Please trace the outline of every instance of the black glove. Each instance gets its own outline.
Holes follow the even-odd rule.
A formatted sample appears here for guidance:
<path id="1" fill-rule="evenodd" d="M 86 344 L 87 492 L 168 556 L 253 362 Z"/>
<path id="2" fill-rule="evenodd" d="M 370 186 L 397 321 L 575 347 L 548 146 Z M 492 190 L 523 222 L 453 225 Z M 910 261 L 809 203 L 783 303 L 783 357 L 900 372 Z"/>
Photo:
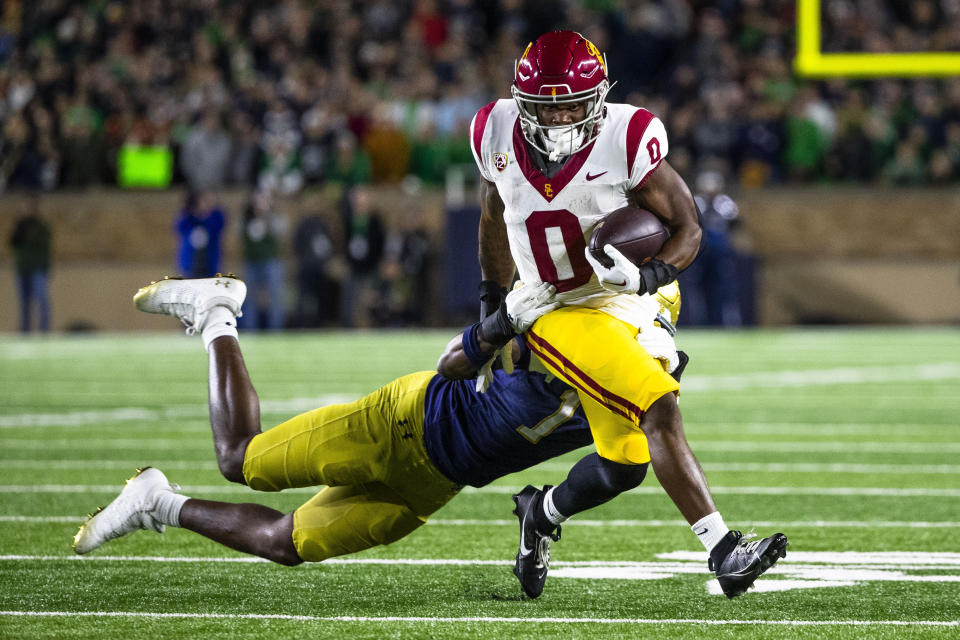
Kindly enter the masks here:
<path id="1" fill-rule="evenodd" d="M 480 300 L 481 304 L 480 309 L 480 319 L 482 320 L 498 311 L 507 294 L 507 289 L 495 281 L 489 280 L 484 280 L 479 284 Z"/>
<path id="2" fill-rule="evenodd" d="M 640 286 L 637 293 L 642 295 L 646 293 L 653 294 L 662 286 L 676 280 L 679 270 L 674 266 L 657 259 L 651 259 L 638 267 L 640 279 Z"/>

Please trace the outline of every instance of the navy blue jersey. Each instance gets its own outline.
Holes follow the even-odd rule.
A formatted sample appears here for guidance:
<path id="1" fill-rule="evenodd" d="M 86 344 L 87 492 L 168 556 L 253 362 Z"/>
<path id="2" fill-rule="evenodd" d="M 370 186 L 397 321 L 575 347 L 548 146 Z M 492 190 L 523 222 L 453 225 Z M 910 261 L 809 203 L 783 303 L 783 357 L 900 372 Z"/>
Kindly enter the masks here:
<path id="1" fill-rule="evenodd" d="M 548 459 L 592 443 L 590 430 L 575 390 L 558 380 L 547 381 L 544 374 L 517 368 L 513 374 L 495 370 L 495 378 L 485 393 L 475 391 L 475 380 L 449 380 L 438 374 L 429 382 L 425 399 L 424 441 L 428 454 L 435 466 L 447 477 L 458 484 L 480 487 L 499 477 L 528 468 Z"/>

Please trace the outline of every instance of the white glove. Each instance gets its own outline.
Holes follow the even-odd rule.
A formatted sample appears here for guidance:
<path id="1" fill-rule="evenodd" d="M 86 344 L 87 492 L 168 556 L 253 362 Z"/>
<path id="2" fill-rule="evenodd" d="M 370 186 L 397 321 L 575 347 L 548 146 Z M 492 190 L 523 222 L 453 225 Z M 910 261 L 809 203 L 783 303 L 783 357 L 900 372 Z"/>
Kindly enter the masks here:
<path id="1" fill-rule="evenodd" d="M 672 373 L 680 363 L 674 339 L 666 329 L 650 324 L 641 327 L 636 339 L 639 344 L 653 357 L 661 361 L 667 373 Z"/>
<path id="2" fill-rule="evenodd" d="M 504 373 L 510 374 L 514 373 L 513 348 L 514 340 L 511 339 L 508 343 L 496 351 L 492 357 L 478 370 L 477 375 L 475 388 L 478 393 L 485 393 L 494 378 L 493 365 L 499 357 Z"/>
<path id="3" fill-rule="evenodd" d="M 489 360 L 478 370 L 477 375 L 475 389 L 477 393 L 485 393 L 490 384 L 493 380 L 494 376 L 492 369 L 492 367 L 495 357 Z"/>
<path id="4" fill-rule="evenodd" d="M 525 332 L 543 315 L 559 307 L 560 303 L 553 298 L 556 290 L 553 285 L 542 282 L 525 284 L 507 294 L 505 302 L 508 316 L 512 327 L 517 334 L 521 334 Z"/>
<path id="5" fill-rule="evenodd" d="M 616 293 L 638 293 L 640 286 L 640 276 L 638 267 L 629 260 L 617 249 L 608 243 L 604 248 L 605 254 L 615 262 L 611 268 L 607 268 L 596 259 L 591 253 L 589 247 L 585 248 L 585 254 L 586 258 L 593 268 L 603 288 Z"/>

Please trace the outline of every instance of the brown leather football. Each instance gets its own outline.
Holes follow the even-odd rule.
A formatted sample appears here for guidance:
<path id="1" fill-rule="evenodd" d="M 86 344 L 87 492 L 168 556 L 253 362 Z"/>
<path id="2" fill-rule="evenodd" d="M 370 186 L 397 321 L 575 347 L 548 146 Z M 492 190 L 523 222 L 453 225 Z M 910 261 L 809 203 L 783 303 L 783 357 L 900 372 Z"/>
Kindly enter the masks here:
<path id="1" fill-rule="evenodd" d="M 657 255 L 670 235 L 668 230 L 656 215 L 647 210 L 628 205 L 606 215 L 595 227 L 589 245 L 592 256 L 605 266 L 611 267 L 613 263 L 602 249 L 607 244 L 612 245 L 633 263 L 638 266 Z"/>

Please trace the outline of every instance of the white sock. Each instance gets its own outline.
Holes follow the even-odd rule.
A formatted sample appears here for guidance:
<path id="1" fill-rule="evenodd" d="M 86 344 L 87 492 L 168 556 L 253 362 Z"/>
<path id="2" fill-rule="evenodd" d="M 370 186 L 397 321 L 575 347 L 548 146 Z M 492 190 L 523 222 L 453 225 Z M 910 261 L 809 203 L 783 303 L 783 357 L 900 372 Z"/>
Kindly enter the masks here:
<path id="1" fill-rule="evenodd" d="M 543 499 L 543 510 L 548 520 L 553 524 L 558 525 L 567 520 L 569 517 L 564 515 L 557 510 L 552 499 L 552 495 L 555 488 L 551 487 L 546 493 Z"/>
<path id="2" fill-rule="evenodd" d="M 715 511 L 697 521 L 691 528 L 709 553 L 720 540 L 729 532 L 729 528 L 726 526 L 720 513 Z"/>
<path id="3" fill-rule="evenodd" d="M 179 527 L 179 515 L 184 504 L 190 497 L 168 490 L 157 491 L 156 502 L 151 513 L 155 520 L 163 524 L 171 526 Z"/>
<path id="4" fill-rule="evenodd" d="M 205 349 L 209 352 L 210 343 L 215 339 L 222 336 L 231 336 L 238 339 L 238 333 L 236 327 L 236 318 L 232 312 L 225 306 L 215 306 L 207 312 L 207 315 L 202 332 L 202 337 Z"/>

